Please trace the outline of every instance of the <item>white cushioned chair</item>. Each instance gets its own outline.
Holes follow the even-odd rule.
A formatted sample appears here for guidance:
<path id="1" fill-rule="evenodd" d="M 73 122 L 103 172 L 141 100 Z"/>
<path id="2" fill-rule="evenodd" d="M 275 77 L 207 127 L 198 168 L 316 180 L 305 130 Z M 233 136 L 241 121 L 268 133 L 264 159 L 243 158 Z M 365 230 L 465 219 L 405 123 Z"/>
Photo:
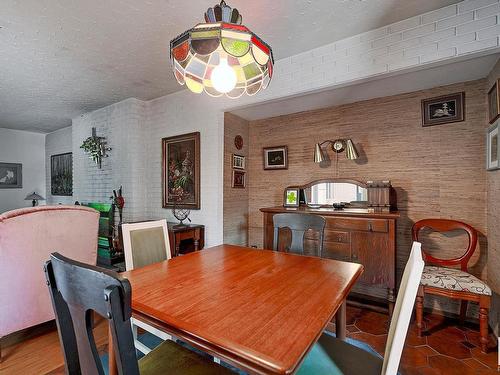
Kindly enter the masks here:
<path id="1" fill-rule="evenodd" d="M 340 375 L 393 375 L 397 374 L 400 361 L 419 285 L 424 264 L 421 253 L 421 244 L 414 241 L 409 259 L 405 267 L 390 326 L 385 351 L 385 357 L 382 358 L 347 342 L 336 338 L 328 334 L 323 334 L 307 356 L 298 371 L 296 375 L 315 375 L 319 374 Z"/>
<path id="2" fill-rule="evenodd" d="M 122 225 L 123 242 L 126 271 L 171 259 L 171 254 L 170 245 L 168 237 L 168 228 L 166 220 L 162 220 L 145 222 Z M 152 350 L 138 340 L 137 335 L 137 326 L 164 340 L 172 339 L 170 335 L 142 321 L 132 317 L 131 321 L 134 338 L 135 347 L 144 354 L 148 354 Z"/>

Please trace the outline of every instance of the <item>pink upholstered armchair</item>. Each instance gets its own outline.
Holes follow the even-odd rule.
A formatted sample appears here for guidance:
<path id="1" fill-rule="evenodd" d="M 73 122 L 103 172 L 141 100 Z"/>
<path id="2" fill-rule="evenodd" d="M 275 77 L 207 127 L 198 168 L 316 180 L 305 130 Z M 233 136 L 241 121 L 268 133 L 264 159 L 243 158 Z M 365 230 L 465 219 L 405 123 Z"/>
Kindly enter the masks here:
<path id="1" fill-rule="evenodd" d="M 78 206 L 42 206 L 15 210 L 0 214 L 0 338 L 14 332 L 54 319 L 54 315 L 43 271 L 43 263 L 49 259 L 49 254 L 56 251 L 70 258 L 86 263 L 95 265 L 96 259 L 99 215 L 97 211 L 89 208 Z"/>

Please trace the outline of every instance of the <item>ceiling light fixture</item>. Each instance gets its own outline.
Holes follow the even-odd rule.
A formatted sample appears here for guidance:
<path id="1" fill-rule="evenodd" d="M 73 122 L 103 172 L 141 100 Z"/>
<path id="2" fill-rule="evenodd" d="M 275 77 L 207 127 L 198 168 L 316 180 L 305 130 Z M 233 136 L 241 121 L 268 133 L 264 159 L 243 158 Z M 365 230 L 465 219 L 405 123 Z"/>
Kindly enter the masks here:
<path id="1" fill-rule="evenodd" d="M 274 63 L 272 51 L 270 47 L 246 27 L 242 25 L 242 17 L 237 9 L 227 6 L 223 0 L 219 5 L 209 8 L 205 14 L 205 23 L 201 23 L 172 40 L 170 44 L 170 53 L 174 74 L 179 84 L 186 85 L 193 93 L 200 93 L 204 91 L 211 96 L 218 97 L 225 95 L 230 98 L 237 98 L 245 94 L 254 95 L 268 86 L 272 76 Z"/>

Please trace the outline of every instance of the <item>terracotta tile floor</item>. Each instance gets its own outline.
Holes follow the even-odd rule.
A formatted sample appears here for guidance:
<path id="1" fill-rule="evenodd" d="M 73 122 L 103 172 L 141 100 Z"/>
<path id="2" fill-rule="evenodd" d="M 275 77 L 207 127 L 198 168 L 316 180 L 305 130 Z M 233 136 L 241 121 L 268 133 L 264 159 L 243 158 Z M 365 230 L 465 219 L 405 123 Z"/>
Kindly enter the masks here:
<path id="1" fill-rule="evenodd" d="M 463 375 L 476 374 L 497 374 L 497 352 L 495 339 L 491 336 L 490 348 L 488 354 L 483 354 L 479 348 L 479 337 L 478 328 L 468 323 L 463 327 L 453 320 L 442 316 L 426 314 L 424 320 L 427 333 L 424 337 L 418 338 L 414 322 L 410 327 L 400 365 L 400 374 L 405 375 L 433 375 L 458 374 Z M 384 354 L 388 328 L 388 316 L 377 312 L 348 306 L 347 312 L 348 336 L 367 343 L 380 354 Z"/>

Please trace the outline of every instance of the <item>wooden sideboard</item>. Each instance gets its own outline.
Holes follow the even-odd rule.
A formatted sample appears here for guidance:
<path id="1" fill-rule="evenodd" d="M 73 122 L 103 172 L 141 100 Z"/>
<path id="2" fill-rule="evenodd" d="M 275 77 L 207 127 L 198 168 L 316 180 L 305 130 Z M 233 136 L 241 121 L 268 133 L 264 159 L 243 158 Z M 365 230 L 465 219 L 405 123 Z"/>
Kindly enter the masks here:
<path id="1" fill-rule="evenodd" d="M 399 212 L 395 211 L 389 212 L 373 212 L 373 210 L 363 209 L 336 210 L 328 208 L 314 209 L 302 207 L 296 208 L 273 207 L 259 209 L 264 215 L 264 248 L 273 250 L 273 215 L 280 213 L 305 213 L 319 215 L 326 219 L 326 224 L 324 236 L 322 257 L 339 260 L 359 263 L 364 266 L 364 272 L 353 289 L 354 293 L 378 299 L 387 300 L 391 313 L 395 300 L 396 276 L 396 222 L 399 217 Z"/>

